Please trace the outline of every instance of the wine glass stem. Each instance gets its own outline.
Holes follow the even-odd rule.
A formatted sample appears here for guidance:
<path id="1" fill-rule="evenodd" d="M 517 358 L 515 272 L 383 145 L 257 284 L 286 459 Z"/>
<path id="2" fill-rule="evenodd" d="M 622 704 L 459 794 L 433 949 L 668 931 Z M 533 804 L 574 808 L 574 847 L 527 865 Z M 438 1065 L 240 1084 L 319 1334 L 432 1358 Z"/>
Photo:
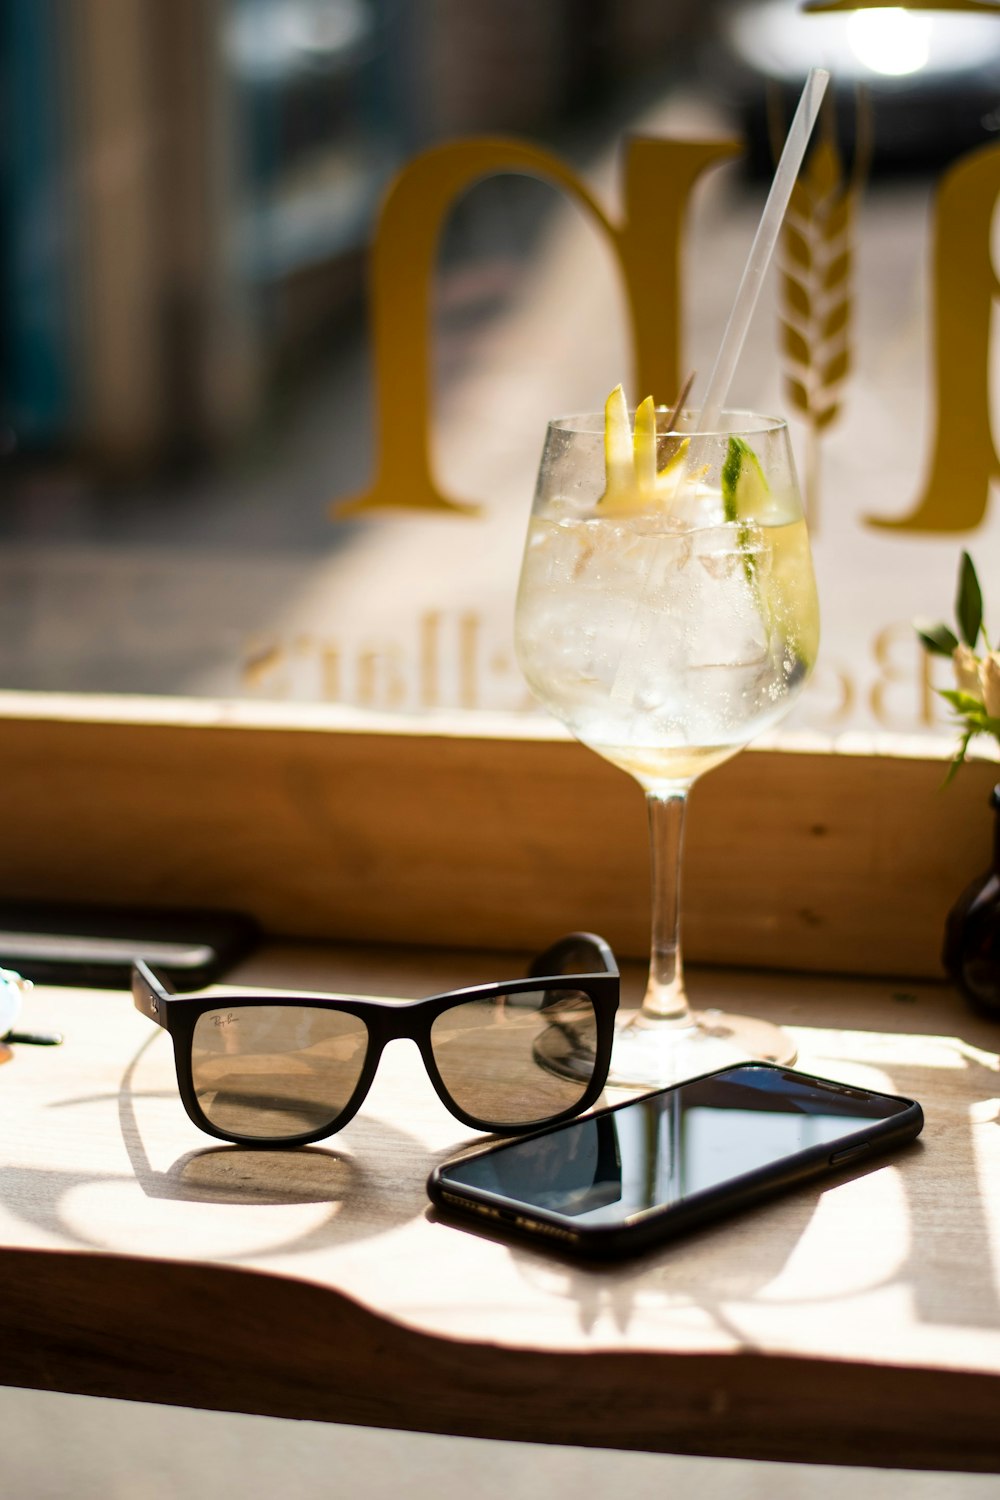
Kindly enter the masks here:
<path id="1" fill-rule="evenodd" d="M 650 1020 L 679 1023 L 689 1020 L 690 1013 L 684 985 L 680 940 L 680 879 L 686 799 L 686 792 L 682 790 L 663 794 L 647 791 L 652 877 L 652 918 L 650 972 L 641 1010 L 642 1015 Z"/>

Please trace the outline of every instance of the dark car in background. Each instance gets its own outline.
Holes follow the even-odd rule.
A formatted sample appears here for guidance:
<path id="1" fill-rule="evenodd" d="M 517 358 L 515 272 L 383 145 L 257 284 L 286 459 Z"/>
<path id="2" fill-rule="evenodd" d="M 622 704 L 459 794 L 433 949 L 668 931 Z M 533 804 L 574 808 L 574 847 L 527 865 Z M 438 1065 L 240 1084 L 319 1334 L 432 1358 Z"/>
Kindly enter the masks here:
<path id="1" fill-rule="evenodd" d="M 871 150 L 871 166 L 878 171 L 934 169 L 977 146 L 1000 138 L 1000 5 L 994 15 L 884 7 L 838 12 L 808 12 L 798 0 L 733 0 L 717 8 L 713 37 L 702 57 L 706 80 L 738 121 L 748 142 L 750 170 L 761 174 L 773 171 L 776 134 L 780 145 L 810 66 L 824 66 L 833 74 L 830 89 L 842 148 Z"/>

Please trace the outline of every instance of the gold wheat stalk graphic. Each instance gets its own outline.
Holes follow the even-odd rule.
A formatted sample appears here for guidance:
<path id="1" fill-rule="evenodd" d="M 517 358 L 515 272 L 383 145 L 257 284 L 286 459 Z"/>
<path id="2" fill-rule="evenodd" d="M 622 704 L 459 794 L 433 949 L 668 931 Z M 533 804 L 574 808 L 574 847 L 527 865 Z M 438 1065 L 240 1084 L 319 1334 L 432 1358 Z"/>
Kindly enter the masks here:
<path id="1" fill-rule="evenodd" d="M 852 171 L 848 178 L 837 144 L 832 101 L 824 106 L 821 134 L 794 188 L 782 232 L 779 255 L 780 274 L 779 295 L 780 346 L 784 361 L 784 388 L 787 399 L 806 424 L 804 486 L 806 515 L 811 531 L 818 530 L 820 503 L 820 443 L 823 434 L 842 412 L 842 387 L 851 370 L 852 289 L 856 211 L 870 156 L 869 114 L 866 100 L 859 95 L 857 110 L 857 138 Z"/>

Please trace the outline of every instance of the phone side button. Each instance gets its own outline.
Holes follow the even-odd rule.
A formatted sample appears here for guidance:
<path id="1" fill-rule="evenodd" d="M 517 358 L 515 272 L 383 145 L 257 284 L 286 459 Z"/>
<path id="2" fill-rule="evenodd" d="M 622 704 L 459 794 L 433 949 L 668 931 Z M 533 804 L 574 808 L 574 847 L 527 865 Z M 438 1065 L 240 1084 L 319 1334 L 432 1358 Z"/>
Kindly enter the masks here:
<path id="1" fill-rule="evenodd" d="M 843 1149 L 832 1154 L 829 1159 L 829 1166 L 836 1166 L 861 1157 L 869 1153 L 870 1149 L 870 1143 L 864 1142 Z"/>

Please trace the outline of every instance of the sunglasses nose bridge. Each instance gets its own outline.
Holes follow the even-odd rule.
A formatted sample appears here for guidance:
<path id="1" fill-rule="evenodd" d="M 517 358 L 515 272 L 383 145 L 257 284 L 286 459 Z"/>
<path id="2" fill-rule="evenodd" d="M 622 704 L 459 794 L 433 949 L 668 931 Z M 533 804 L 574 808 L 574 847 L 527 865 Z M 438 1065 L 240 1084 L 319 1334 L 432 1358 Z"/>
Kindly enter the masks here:
<path id="1" fill-rule="evenodd" d="M 420 1019 L 417 1007 L 410 1004 L 392 1005 L 383 1011 L 380 1018 L 381 1041 L 383 1045 L 391 1041 L 402 1039 L 412 1039 L 420 1046 L 419 1039 L 425 1029 L 425 1025 Z"/>

